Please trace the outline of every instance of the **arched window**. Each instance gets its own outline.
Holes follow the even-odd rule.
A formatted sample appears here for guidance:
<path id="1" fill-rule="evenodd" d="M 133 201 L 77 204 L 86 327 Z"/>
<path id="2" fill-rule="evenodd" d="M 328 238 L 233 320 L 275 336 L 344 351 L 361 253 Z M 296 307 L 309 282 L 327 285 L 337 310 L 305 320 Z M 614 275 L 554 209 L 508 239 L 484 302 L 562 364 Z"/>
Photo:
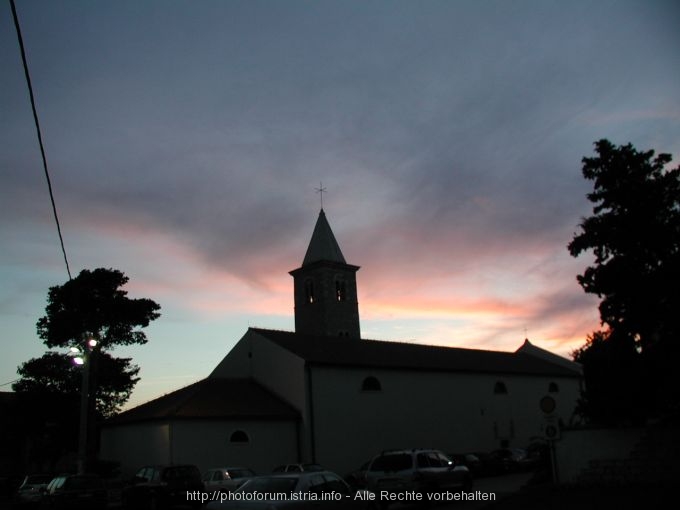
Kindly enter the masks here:
<path id="1" fill-rule="evenodd" d="M 313 282 L 311 279 L 307 279 L 306 281 L 305 279 L 305 301 L 308 303 L 314 303 L 315 298 L 314 295 L 314 287 Z"/>
<path id="2" fill-rule="evenodd" d="M 380 381 L 376 377 L 372 376 L 368 376 L 363 380 L 362 385 L 362 391 L 369 392 L 381 391 L 382 387 Z"/>
<path id="3" fill-rule="evenodd" d="M 550 382 L 549 385 L 548 392 L 551 393 L 558 393 L 559 391 L 559 387 L 557 383 L 555 382 Z"/>
<path id="4" fill-rule="evenodd" d="M 236 430 L 231 434 L 230 438 L 230 442 L 233 443 L 248 443 L 249 441 L 249 437 L 247 433 L 245 431 L 241 430 Z"/>
<path id="5" fill-rule="evenodd" d="M 497 381 L 494 386 L 494 394 L 507 394 L 508 392 L 507 388 L 504 382 L 500 381 Z"/>
<path id="6" fill-rule="evenodd" d="M 345 301 L 346 299 L 346 282 L 342 280 L 338 279 L 337 279 L 335 283 L 336 285 L 336 300 L 339 301 Z"/>

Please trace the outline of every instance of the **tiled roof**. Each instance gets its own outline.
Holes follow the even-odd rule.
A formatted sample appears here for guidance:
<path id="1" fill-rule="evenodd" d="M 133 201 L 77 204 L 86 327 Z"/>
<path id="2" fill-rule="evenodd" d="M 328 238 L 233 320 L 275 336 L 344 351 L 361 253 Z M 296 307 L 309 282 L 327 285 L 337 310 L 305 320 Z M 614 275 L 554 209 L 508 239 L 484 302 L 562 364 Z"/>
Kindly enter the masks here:
<path id="1" fill-rule="evenodd" d="M 313 364 L 417 370 L 493 373 L 579 377 L 580 373 L 573 369 L 524 352 L 505 352 L 437 346 L 407 343 L 304 335 L 291 332 L 252 328 L 251 331 L 264 337 Z"/>
<path id="2" fill-rule="evenodd" d="M 581 364 L 567 359 L 539 347 L 533 344 L 526 338 L 523 344 L 516 352 L 532 355 L 544 359 L 548 361 L 576 371 L 582 374 L 583 368 Z"/>
<path id="3" fill-rule="evenodd" d="M 107 426 L 128 423 L 166 419 L 189 419 L 193 418 L 212 419 L 278 419 L 293 420 L 298 418 L 298 412 L 289 405 L 252 380 L 246 379 L 207 378 L 124 412 L 107 421 Z"/>

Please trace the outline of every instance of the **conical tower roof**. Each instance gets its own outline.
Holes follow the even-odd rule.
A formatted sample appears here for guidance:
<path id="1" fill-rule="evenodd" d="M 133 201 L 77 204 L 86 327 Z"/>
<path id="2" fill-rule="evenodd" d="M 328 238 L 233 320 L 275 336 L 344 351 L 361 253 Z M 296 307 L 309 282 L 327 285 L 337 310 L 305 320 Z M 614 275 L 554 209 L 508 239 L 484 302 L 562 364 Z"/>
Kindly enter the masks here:
<path id="1" fill-rule="evenodd" d="M 306 253 L 302 265 L 303 267 L 309 264 L 320 261 L 337 262 L 347 264 L 324 213 L 323 209 L 321 209 Z"/>

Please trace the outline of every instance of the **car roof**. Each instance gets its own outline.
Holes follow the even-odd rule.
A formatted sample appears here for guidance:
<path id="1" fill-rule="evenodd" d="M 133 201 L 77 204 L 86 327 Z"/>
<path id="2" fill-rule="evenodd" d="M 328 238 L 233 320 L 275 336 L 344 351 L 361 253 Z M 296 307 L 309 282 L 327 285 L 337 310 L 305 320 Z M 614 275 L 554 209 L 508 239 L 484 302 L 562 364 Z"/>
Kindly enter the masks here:
<path id="1" fill-rule="evenodd" d="M 211 468 L 205 471 L 218 471 L 239 470 L 252 470 L 251 468 L 244 466 L 231 466 L 227 467 L 221 467 Z"/>
<path id="2" fill-rule="evenodd" d="M 193 468 L 197 468 L 197 466 L 193 464 L 165 464 L 155 465 L 152 464 L 148 465 L 141 466 L 136 470 L 138 471 L 142 469 L 152 468 L 156 469 L 179 468 L 183 468 L 188 467 Z"/>
<path id="3" fill-rule="evenodd" d="M 335 477 L 342 478 L 337 473 L 327 470 L 322 470 L 320 471 L 292 472 L 288 472 L 274 473 L 262 475 L 255 477 L 259 479 L 270 478 L 296 478 L 294 479 L 310 476 L 323 474 L 337 476 Z"/>
<path id="4" fill-rule="evenodd" d="M 405 449 L 400 449 L 386 450 L 382 451 L 379 455 L 386 454 L 392 454 L 399 453 L 397 454 L 406 453 L 419 453 L 432 452 L 443 453 L 442 451 L 434 448 L 413 448 L 409 449 L 407 448 Z"/>

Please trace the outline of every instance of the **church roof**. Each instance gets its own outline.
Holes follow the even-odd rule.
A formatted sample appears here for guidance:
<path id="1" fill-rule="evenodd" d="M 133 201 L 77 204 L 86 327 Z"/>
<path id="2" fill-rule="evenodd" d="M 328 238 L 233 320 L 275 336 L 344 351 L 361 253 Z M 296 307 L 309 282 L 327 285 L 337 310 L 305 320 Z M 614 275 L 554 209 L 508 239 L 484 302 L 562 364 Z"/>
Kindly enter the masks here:
<path id="1" fill-rule="evenodd" d="M 533 344 L 526 338 L 524 342 L 517 350 L 516 353 L 523 353 L 535 356 L 576 371 L 582 373 L 583 369 L 581 364 L 567 359 L 563 357 L 541 348 Z"/>
<path id="2" fill-rule="evenodd" d="M 115 425 L 157 420 L 201 418 L 206 419 L 277 419 L 294 420 L 299 416 L 296 410 L 251 379 L 207 378 L 126 411 L 108 420 L 106 425 Z"/>
<path id="3" fill-rule="evenodd" d="M 323 209 L 321 209 L 307 250 L 302 265 L 305 266 L 314 262 L 322 261 L 346 263 L 345 259 L 342 253 L 324 213 Z"/>
<path id="4" fill-rule="evenodd" d="M 251 331 L 264 337 L 312 364 L 413 370 L 491 373 L 526 375 L 545 375 L 571 377 L 580 377 L 580 371 L 525 352 L 506 352 L 395 342 L 329 337 L 319 337 L 289 332 L 263 329 L 251 328 Z"/>

